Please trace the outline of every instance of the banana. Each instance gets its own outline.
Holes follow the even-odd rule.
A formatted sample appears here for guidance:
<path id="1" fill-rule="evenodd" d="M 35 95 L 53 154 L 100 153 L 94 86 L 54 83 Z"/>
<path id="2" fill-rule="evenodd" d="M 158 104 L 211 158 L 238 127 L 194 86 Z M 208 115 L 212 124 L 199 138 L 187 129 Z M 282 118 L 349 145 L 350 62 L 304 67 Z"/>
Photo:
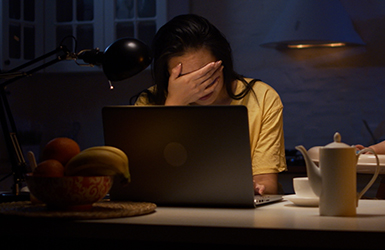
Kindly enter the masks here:
<path id="1" fill-rule="evenodd" d="M 111 175 L 122 175 L 126 182 L 130 182 L 130 176 L 128 162 L 128 157 L 124 152 L 117 148 L 110 146 L 97 146 L 88 148 L 82 151 L 75 156 L 66 164 L 65 169 L 65 175 L 70 176 L 78 175 L 81 176 L 88 176 Z"/>
<path id="2" fill-rule="evenodd" d="M 96 147 L 91 147 L 84 150 L 83 150 L 84 152 L 91 151 L 106 150 L 114 153 L 120 156 L 124 161 L 128 161 L 127 155 L 121 150 L 118 148 L 110 146 L 94 146 Z"/>

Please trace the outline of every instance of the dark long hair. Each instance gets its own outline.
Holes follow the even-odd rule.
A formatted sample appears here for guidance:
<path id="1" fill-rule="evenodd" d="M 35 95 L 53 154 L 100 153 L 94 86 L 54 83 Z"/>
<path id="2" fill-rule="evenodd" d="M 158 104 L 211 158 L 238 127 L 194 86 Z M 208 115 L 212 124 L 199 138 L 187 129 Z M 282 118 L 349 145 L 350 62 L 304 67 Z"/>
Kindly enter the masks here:
<path id="1" fill-rule="evenodd" d="M 234 99 L 242 99 L 251 89 L 255 81 L 247 83 L 245 79 L 234 71 L 233 66 L 232 51 L 229 43 L 222 33 L 206 19 L 200 16 L 192 14 L 188 14 L 175 17 L 159 29 L 153 40 L 152 47 L 153 59 L 152 70 L 152 74 L 155 84 L 155 89 L 154 93 L 146 92 L 150 103 L 157 104 L 164 104 L 166 99 L 167 93 L 169 76 L 168 65 L 169 60 L 173 57 L 182 55 L 187 51 L 191 49 L 199 49 L 204 48 L 209 50 L 217 60 L 222 60 L 224 80 L 224 84 L 229 96 Z M 232 89 L 232 82 L 238 79 L 242 81 L 246 87 L 241 93 L 235 94 Z"/>

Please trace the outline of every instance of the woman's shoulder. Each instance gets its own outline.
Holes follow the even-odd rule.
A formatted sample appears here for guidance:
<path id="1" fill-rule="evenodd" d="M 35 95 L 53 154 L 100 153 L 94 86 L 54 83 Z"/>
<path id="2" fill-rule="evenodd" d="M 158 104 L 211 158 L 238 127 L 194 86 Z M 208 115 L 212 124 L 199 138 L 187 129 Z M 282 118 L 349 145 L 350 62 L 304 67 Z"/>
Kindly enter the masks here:
<path id="1" fill-rule="evenodd" d="M 149 97 L 148 96 L 149 94 L 153 94 L 155 91 L 155 86 L 151 86 L 140 93 L 137 98 L 135 102 L 135 105 L 140 106 L 146 105 L 150 105 Z"/>
<path id="2" fill-rule="evenodd" d="M 269 92 L 269 94 L 278 95 L 277 91 L 271 86 L 265 82 L 261 80 L 252 78 L 244 78 L 245 81 L 250 84 L 250 83 L 254 82 L 253 86 L 252 87 L 253 90 L 257 95 L 261 95 L 259 94 L 265 95 L 265 93 Z M 239 86 L 236 88 L 244 88 L 244 82 L 243 84 L 241 80 L 238 80 L 237 86 Z"/>
<path id="3" fill-rule="evenodd" d="M 275 89 L 268 84 L 260 80 L 249 78 L 244 78 L 245 81 L 250 84 L 253 84 L 251 89 L 242 99 L 233 101 L 233 105 L 245 105 L 251 109 L 263 107 L 277 107 L 269 110 L 281 109 L 283 107 L 282 102 L 279 95 L 275 90 Z M 240 91 L 246 87 L 244 82 L 240 79 L 237 84 L 237 90 Z"/>

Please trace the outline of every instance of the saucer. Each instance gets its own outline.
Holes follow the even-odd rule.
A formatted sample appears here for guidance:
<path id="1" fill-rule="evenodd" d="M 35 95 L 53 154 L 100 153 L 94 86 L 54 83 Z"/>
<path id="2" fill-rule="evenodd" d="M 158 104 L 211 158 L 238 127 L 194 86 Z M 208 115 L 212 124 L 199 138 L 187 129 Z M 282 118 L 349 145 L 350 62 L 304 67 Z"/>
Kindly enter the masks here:
<path id="1" fill-rule="evenodd" d="M 319 199 L 318 197 L 312 198 L 314 197 L 300 197 L 294 194 L 292 195 L 287 195 L 283 196 L 283 198 L 292 202 L 296 205 L 299 206 L 317 207 L 319 204 Z"/>

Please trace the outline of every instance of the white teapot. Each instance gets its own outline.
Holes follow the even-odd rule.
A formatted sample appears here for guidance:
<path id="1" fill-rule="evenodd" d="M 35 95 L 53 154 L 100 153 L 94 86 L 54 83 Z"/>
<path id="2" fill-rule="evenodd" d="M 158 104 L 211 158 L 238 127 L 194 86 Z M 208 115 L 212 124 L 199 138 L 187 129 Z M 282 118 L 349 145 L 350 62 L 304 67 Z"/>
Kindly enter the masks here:
<path id="1" fill-rule="evenodd" d="M 319 205 L 320 215 L 331 216 L 355 216 L 359 200 L 375 181 L 380 171 L 380 166 L 378 156 L 372 149 L 366 148 L 356 153 L 356 148 L 341 142 L 341 135 L 337 132 L 334 136 L 334 142 L 323 147 L 319 147 L 319 168 L 311 159 L 303 146 L 296 146 L 296 149 L 300 151 L 304 157 L 306 165 L 310 185 L 314 192 L 320 199 Z M 356 175 L 357 175 L 356 166 L 360 155 L 366 152 L 371 152 L 376 156 L 377 164 L 376 170 L 371 180 L 361 192 L 357 194 L 357 190 Z"/>

